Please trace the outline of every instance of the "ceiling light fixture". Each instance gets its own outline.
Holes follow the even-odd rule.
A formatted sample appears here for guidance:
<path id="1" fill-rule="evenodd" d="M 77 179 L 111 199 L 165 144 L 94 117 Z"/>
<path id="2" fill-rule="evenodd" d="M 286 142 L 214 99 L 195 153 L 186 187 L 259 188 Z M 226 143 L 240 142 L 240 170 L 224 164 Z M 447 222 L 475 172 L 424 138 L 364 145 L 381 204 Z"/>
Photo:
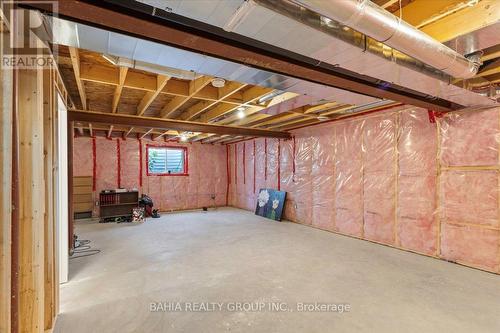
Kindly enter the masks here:
<path id="1" fill-rule="evenodd" d="M 214 78 L 211 83 L 212 83 L 212 86 L 217 88 L 221 88 L 225 86 L 226 81 L 224 79 L 220 78 Z"/>
<path id="2" fill-rule="evenodd" d="M 181 134 L 180 139 L 180 141 L 184 142 L 187 141 L 188 138 L 186 134 Z"/>
<path id="3" fill-rule="evenodd" d="M 245 111 L 245 108 L 243 107 L 238 107 L 237 109 L 238 113 L 237 111 L 237 116 L 240 120 L 241 119 L 245 118 L 246 115 L 244 111 Z"/>

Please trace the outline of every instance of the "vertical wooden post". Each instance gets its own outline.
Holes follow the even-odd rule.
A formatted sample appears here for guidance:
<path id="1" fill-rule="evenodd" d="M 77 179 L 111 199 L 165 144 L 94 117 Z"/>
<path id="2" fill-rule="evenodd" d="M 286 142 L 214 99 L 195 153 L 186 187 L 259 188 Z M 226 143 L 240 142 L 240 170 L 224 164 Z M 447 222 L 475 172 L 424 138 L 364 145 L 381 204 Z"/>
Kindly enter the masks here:
<path id="1" fill-rule="evenodd" d="M 18 79 L 18 70 L 13 70 L 13 83 L 12 87 L 13 91 L 12 118 L 12 148 L 11 183 L 12 181 L 11 194 L 12 205 L 11 212 L 11 288 L 10 297 L 11 319 L 11 333 L 17 333 L 19 326 L 19 252 L 20 244 L 19 225 L 20 221 L 19 214 L 19 129 L 19 113 L 17 93 Z"/>
<path id="2" fill-rule="evenodd" d="M 70 254 L 74 250 L 73 243 L 74 227 L 73 222 L 74 222 L 73 199 L 73 153 L 74 131 L 74 122 L 68 120 L 67 127 L 67 145 L 68 157 L 67 155 L 68 163 L 68 170 L 67 174 L 68 176 L 68 242 Z"/>
<path id="3" fill-rule="evenodd" d="M 57 87 L 58 73 L 53 67 L 51 71 L 52 75 L 52 111 L 51 109 L 52 118 L 52 182 L 53 190 L 51 194 L 52 198 L 52 205 L 54 228 L 53 232 L 54 242 L 54 254 L 53 258 L 54 262 L 53 280 L 54 288 L 54 322 L 59 310 L 59 251 L 60 253 L 59 245 L 57 220 L 58 198 L 58 177 L 59 173 L 58 168 L 58 157 L 59 149 L 58 138 L 59 134 L 58 117 L 58 91 Z"/>
<path id="4" fill-rule="evenodd" d="M 43 332 L 44 328 L 44 200 L 45 192 L 44 188 L 43 169 L 40 165 L 43 161 L 43 72 L 40 68 L 36 70 L 19 70 L 18 85 L 19 140 L 19 215 L 20 221 L 19 230 L 20 250 L 19 301 L 19 332 Z"/>
<path id="5" fill-rule="evenodd" d="M 55 239 L 55 225 L 53 195 L 54 189 L 53 170 L 53 111 L 54 107 L 52 70 L 48 69 L 43 71 L 43 103 L 44 141 L 44 167 L 45 189 L 45 203 L 44 226 L 44 330 L 52 329 L 55 313 L 55 282 L 55 253 L 54 249 Z"/>
<path id="6" fill-rule="evenodd" d="M 0 214 L 1 218 L 0 227 L 0 296 L 0 332 L 10 332 L 11 328 L 11 222 L 11 214 L 12 204 L 11 197 L 12 175 L 12 129 L 13 73 L 12 69 L 3 68 L 0 62 L 0 144 L 1 148 L 0 161 L 0 178 L 1 182 L 0 199 Z M 8 32 L 2 32 L 4 38 L 9 38 Z"/>

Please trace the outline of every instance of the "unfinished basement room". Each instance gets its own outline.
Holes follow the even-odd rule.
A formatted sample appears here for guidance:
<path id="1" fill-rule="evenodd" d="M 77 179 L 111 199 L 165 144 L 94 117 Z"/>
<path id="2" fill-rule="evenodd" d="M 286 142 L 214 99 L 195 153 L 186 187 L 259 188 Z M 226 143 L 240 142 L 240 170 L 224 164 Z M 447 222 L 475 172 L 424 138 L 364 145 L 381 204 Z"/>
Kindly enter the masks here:
<path id="1" fill-rule="evenodd" d="M 500 0 L 0 0 L 0 177 L 0 333 L 319 332 L 500 333 Z"/>

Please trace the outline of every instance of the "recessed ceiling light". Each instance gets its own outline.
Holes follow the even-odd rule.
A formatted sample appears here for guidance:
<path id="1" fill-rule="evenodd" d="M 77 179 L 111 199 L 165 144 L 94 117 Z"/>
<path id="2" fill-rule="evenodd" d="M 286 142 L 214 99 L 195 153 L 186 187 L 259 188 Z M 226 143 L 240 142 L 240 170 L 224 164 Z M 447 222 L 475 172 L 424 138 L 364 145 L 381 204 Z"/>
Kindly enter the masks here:
<path id="1" fill-rule="evenodd" d="M 217 88 L 221 88 L 225 86 L 225 80 L 221 78 L 214 78 L 211 83 L 213 84 L 211 85 Z"/>
<path id="2" fill-rule="evenodd" d="M 183 134 L 180 136 L 180 141 L 184 142 L 187 141 L 188 138 L 187 135 Z"/>
<path id="3" fill-rule="evenodd" d="M 244 110 L 244 108 L 238 108 L 237 117 L 241 119 L 245 117 L 246 116 Z"/>

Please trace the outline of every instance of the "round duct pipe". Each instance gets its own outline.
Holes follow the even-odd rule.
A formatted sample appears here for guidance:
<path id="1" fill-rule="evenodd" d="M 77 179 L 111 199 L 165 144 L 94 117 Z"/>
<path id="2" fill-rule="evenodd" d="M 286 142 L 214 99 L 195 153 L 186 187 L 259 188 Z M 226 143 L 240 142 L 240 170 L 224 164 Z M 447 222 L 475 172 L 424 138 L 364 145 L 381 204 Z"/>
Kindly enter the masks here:
<path id="1" fill-rule="evenodd" d="M 336 1 L 314 0 L 288 0 L 291 2 L 315 12 L 330 19 L 337 21 L 400 51 L 456 78 L 471 78 L 477 73 L 480 63 L 474 59 L 468 59 L 382 8 L 369 0 L 350 0 Z"/>

